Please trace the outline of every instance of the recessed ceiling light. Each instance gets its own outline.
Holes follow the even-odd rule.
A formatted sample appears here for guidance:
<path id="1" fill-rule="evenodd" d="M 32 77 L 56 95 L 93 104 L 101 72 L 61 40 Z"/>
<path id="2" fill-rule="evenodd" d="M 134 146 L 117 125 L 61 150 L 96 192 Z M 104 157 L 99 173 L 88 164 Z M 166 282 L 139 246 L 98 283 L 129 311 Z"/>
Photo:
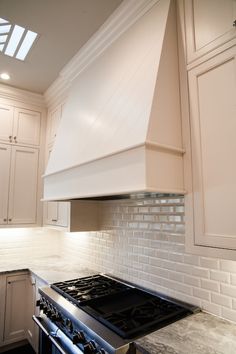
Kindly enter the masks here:
<path id="1" fill-rule="evenodd" d="M 23 61 L 26 57 L 38 35 L 37 33 L 26 29 L 22 26 L 10 24 L 6 19 L 0 18 L 0 51 L 4 54 L 18 59 Z"/>
<path id="2" fill-rule="evenodd" d="M 10 75 L 6 73 L 1 73 L 0 76 L 1 79 L 5 80 L 9 80 L 10 79 Z"/>

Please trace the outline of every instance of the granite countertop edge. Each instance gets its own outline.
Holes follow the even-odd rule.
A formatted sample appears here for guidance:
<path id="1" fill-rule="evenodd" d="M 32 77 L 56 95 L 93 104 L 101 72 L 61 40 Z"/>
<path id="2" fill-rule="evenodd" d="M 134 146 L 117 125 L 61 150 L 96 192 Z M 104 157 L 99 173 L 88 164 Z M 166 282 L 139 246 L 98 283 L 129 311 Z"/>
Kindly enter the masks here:
<path id="1" fill-rule="evenodd" d="M 29 272 L 41 280 L 46 284 L 50 284 L 61 281 L 97 274 L 98 272 L 92 269 L 88 268 L 83 265 L 69 262 L 63 258 L 58 256 L 48 256 L 30 260 L 23 264 L 19 261 L 14 263 L 5 261 L 4 264 L 0 264 L 0 273 L 1 275 L 13 273 Z"/>

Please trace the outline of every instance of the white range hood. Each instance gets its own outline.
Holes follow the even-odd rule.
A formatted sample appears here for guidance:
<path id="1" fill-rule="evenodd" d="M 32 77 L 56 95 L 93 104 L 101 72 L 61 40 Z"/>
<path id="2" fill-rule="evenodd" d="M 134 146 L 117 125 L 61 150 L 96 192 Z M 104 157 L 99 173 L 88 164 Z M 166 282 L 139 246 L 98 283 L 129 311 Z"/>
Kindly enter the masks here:
<path id="1" fill-rule="evenodd" d="M 82 72 L 78 75 L 72 84 L 64 109 L 55 144 L 44 177 L 44 200 L 63 200 L 121 195 L 152 192 L 159 193 L 184 193 L 183 182 L 183 153 L 181 135 L 180 101 L 176 17 L 174 3 L 168 0 L 160 0 L 113 43 Z"/>

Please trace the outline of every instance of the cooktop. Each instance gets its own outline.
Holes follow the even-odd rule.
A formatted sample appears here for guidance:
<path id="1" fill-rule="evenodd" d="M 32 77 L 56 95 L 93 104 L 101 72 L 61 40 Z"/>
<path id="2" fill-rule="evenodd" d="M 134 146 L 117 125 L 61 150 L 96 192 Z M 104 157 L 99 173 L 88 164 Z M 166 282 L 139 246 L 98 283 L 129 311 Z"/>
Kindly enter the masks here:
<path id="1" fill-rule="evenodd" d="M 76 279 L 55 283 L 51 285 L 53 289 L 62 295 L 75 305 L 89 314 L 123 338 L 133 338 L 141 334 L 147 333 L 152 330 L 160 328 L 192 313 L 191 307 L 168 298 L 153 294 L 138 288 L 128 285 L 104 275 L 97 274 L 97 275 Z"/>

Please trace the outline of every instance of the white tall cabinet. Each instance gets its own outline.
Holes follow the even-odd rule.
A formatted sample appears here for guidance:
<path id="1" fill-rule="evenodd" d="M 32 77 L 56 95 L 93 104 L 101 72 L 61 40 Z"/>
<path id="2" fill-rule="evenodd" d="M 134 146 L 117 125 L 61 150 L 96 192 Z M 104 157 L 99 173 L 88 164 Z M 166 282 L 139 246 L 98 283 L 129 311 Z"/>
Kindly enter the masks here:
<path id="1" fill-rule="evenodd" d="M 0 227 L 32 226 L 41 225 L 42 209 L 40 205 L 41 192 L 42 188 L 41 184 L 43 145 L 45 125 L 45 116 L 43 104 L 32 104 L 30 99 L 31 95 L 19 95 L 18 100 L 2 97 L 0 88 Z M 10 96 L 16 97 L 16 92 L 12 88 Z"/>
<path id="2" fill-rule="evenodd" d="M 69 224 L 70 202 L 44 202 L 44 225 L 47 226 L 64 230 L 68 228 Z M 57 133 L 58 126 L 60 122 L 63 108 L 63 104 L 60 104 L 53 109 L 49 109 L 47 120 L 47 131 L 46 133 L 47 137 L 46 152 L 46 156 L 45 160 L 47 165 L 47 163 L 54 144 Z"/>
<path id="3" fill-rule="evenodd" d="M 203 63 L 189 72 L 190 101 L 191 109 L 191 127 L 193 178 L 194 202 L 195 243 L 206 246 L 211 246 L 222 248 L 236 249 L 236 226 L 235 209 L 236 187 L 236 164 L 234 163 L 236 154 L 236 45 L 228 50 Z"/>
<path id="4" fill-rule="evenodd" d="M 185 33 L 186 63 L 188 84 L 189 110 L 188 118 L 184 122 L 185 126 L 184 135 L 186 151 L 185 162 L 185 177 L 187 193 L 186 200 L 186 243 L 188 251 L 199 254 L 232 259 L 236 259 L 236 227 L 235 209 L 236 189 L 236 166 L 234 162 L 236 153 L 236 141 L 235 137 L 236 125 L 236 0 L 186 0 L 182 2 L 185 15 Z M 185 114 L 187 110 L 185 105 Z"/>

